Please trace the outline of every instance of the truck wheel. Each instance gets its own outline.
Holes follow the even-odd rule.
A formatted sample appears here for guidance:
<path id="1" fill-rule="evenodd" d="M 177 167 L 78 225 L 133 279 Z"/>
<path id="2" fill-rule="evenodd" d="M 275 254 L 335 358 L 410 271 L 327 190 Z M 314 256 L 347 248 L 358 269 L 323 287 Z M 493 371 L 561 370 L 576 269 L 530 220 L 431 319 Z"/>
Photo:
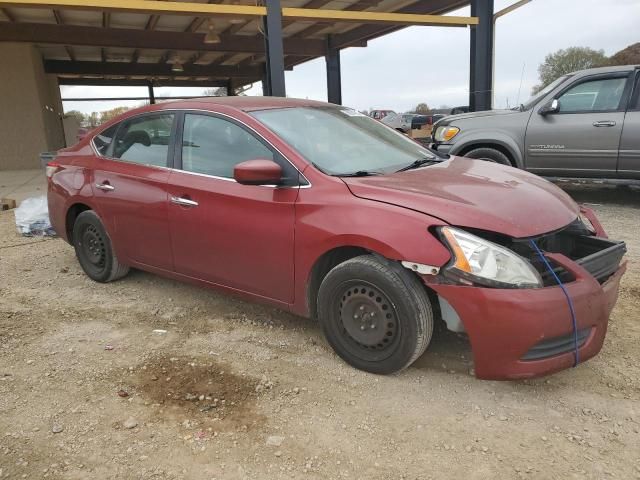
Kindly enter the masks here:
<path id="1" fill-rule="evenodd" d="M 470 158 L 483 160 L 501 164 L 505 165 L 512 166 L 512 163 L 506 155 L 500 151 L 495 149 L 486 147 L 477 148 L 468 152 L 463 156 Z"/>
<path id="2" fill-rule="evenodd" d="M 423 353 L 430 342 L 433 330 L 433 317 L 431 305 L 425 288 L 416 276 L 398 264 L 378 259 L 371 255 L 362 255 L 339 264 L 328 273 L 321 284 L 318 295 L 318 317 L 328 342 L 339 356 L 349 364 L 359 369 L 378 374 L 388 374 L 397 372 L 409 366 Z"/>
<path id="3" fill-rule="evenodd" d="M 98 215 L 90 209 L 79 214 L 73 226 L 73 243 L 78 261 L 86 274 L 95 281 L 105 283 L 124 277 L 129 272 L 129 267 L 119 262 L 112 248 L 111 241 Z"/>

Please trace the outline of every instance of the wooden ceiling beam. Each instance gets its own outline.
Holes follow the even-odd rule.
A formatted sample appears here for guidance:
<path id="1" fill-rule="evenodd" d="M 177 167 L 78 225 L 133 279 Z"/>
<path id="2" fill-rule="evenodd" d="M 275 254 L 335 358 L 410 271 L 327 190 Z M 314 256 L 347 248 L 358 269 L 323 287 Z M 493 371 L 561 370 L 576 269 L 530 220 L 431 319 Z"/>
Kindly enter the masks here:
<path id="1" fill-rule="evenodd" d="M 180 86 L 193 87 L 191 86 L 202 87 L 223 87 L 227 85 L 228 80 L 195 79 L 186 80 L 164 79 L 160 80 L 156 79 L 121 79 L 99 78 L 88 78 L 76 77 L 72 78 L 64 77 L 59 77 L 58 81 L 60 85 L 75 85 L 98 86 L 147 86 L 151 80 L 156 87 L 167 86 L 171 86 L 175 87 Z"/>
<path id="2" fill-rule="evenodd" d="M 106 63 L 85 61 L 74 61 L 44 60 L 44 68 L 46 73 L 61 75 L 89 75 L 112 76 L 144 76 L 155 77 L 159 76 L 178 77 L 215 77 L 219 78 L 242 77 L 252 77 L 259 76 L 262 71 L 262 67 L 242 66 L 225 66 L 221 65 L 213 67 L 198 65 L 184 65 L 184 71 L 174 73 L 170 64 L 132 64 L 128 62 L 110 62 Z"/>

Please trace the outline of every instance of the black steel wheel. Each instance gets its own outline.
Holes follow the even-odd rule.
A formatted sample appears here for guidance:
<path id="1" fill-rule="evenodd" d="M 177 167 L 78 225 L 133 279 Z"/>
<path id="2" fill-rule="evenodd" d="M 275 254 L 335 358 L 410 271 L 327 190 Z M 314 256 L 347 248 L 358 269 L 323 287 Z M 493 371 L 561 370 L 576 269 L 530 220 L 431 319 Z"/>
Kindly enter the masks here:
<path id="1" fill-rule="evenodd" d="M 79 263 L 87 275 L 94 280 L 100 282 L 108 282 L 120 278 L 128 273 L 129 268 L 119 262 L 112 248 L 110 239 L 100 219 L 94 212 L 89 210 L 81 213 L 75 221 L 73 231 L 73 243 Z"/>
<path id="2" fill-rule="evenodd" d="M 396 372 L 407 367 L 424 352 L 430 340 L 433 328 L 432 309 L 425 288 L 416 276 L 398 264 L 368 255 L 364 255 L 349 260 L 333 268 L 323 280 L 318 293 L 318 316 L 327 339 L 338 355 L 354 367 L 374 373 L 386 374 Z"/>

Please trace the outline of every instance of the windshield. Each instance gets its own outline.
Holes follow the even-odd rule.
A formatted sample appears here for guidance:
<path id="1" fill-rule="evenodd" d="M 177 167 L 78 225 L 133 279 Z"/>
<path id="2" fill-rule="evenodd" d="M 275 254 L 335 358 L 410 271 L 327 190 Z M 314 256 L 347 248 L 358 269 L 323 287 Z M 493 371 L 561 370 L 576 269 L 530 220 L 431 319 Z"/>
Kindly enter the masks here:
<path id="1" fill-rule="evenodd" d="M 252 115 L 277 134 L 310 162 L 325 173 L 336 176 L 353 174 L 357 172 L 375 172 L 386 173 L 395 171 L 422 159 L 438 159 L 429 150 L 396 131 L 354 110 L 337 107 L 296 107 L 251 112 Z"/>
<path id="2" fill-rule="evenodd" d="M 568 78 L 572 75 L 565 75 L 560 77 L 545 87 L 526 101 L 525 103 L 515 109 L 527 110 L 533 107 L 535 104 Z"/>

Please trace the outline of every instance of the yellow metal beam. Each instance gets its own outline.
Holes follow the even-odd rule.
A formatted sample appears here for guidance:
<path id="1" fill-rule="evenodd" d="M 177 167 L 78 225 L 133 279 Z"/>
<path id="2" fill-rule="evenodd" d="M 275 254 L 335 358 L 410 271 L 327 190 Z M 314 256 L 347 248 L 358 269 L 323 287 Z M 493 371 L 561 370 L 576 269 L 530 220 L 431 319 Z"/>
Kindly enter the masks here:
<path id="1" fill-rule="evenodd" d="M 364 11 L 331 10 L 323 9 L 290 8 L 282 8 L 283 17 L 308 20 L 360 23 L 382 23 L 404 25 L 426 25 L 449 26 L 458 26 L 477 25 L 479 20 L 475 17 L 449 16 L 438 15 L 416 14 L 395 13 Z"/>
<path id="2" fill-rule="evenodd" d="M 150 14 L 159 14 L 198 16 L 216 16 L 245 17 L 250 18 L 266 15 L 266 7 L 262 6 L 235 5 L 225 4 L 208 4 L 188 2 L 143 0 L 0 0 L 0 7 L 12 7 L 37 8 L 91 10 L 105 12 L 120 12 Z M 402 25 L 420 25 L 459 26 L 476 25 L 479 20 L 475 17 L 412 14 L 361 11 L 356 11 L 298 8 L 282 8 L 282 17 L 297 20 L 308 20 L 359 23 L 380 23 Z"/>

